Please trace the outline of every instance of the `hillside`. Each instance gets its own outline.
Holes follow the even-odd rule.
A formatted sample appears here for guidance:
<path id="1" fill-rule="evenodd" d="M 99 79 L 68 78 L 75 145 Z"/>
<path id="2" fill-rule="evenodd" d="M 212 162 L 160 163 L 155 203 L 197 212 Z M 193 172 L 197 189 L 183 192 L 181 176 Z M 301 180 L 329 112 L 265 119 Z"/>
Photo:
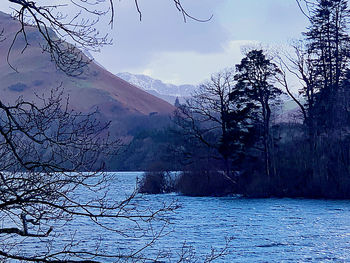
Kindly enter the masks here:
<path id="1" fill-rule="evenodd" d="M 36 94 L 46 94 L 53 88 L 61 86 L 69 97 L 70 107 L 78 111 L 87 112 L 98 108 L 106 119 L 113 121 L 114 126 L 120 134 L 128 134 L 129 130 L 133 128 L 128 124 L 135 126 L 135 119 L 149 118 L 149 115 L 156 116 L 167 116 L 172 113 L 174 109 L 172 105 L 156 97 L 151 95 L 107 71 L 103 68 L 93 62 L 86 67 L 83 74 L 76 77 L 69 76 L 57 69 L 55 65 L 51 60 L 49 54 L 43 53 L 40 44 L 42 40 L 41 36 L 34 27 L 26 27 L 27 38 L 30 45 L 23 51 L 25 43 L 22 35 L 18 38 L 10 53 L 9 62 L 17 71 L 11 68 L 7 60 L 8 51 L 15 34 L 19 28 L 19 22 L 8 15 L 4 13 L 0 12 L 0 22 L 1 26 L 4 30 L 3 35 L 4 41 L 0 42 L 0 66 L 1 92 L 0 99 L 5 103 L 10 103 L 18 99 L 19 96 L 23 96 L 26 100 L 37 101 Z"/>

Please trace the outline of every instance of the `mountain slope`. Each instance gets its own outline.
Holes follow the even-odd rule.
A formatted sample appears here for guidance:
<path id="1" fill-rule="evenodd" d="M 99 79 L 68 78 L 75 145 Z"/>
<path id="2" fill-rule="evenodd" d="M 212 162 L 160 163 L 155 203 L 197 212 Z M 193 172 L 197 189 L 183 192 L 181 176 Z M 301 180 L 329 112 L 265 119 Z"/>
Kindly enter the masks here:
<path id="1" fill-rule="evenodd" d="M 129 116 L 148 116 L 149 114 L 168 115 L 172 113 L 174 109 L 173 106 L 162 100 L 151 95 L 129 83 L 117 77 L 93 62 L 88 65 L 83 74 L 77 77 L 68 76 L 64 73 L 56 69 L 55 65 L 51 60 L 49 54 L 43 53 L 39 43 L 42 42 L 42 37 L 34 27 L 26 27 L 27 37 L 30 45 L 23 51 L 25 44 L 23 36 L 19 37 L 12 49 L 9 58 L 9 62 L 17 71 L 11 68 L 7 60 L 8 51 L 15 34 L 18 30 L 20 25 L 19 22 L 13 19 L 8 15 L 0 12 L 0 25 L 4 30 L 4 41 L 0 42 L 0 99 L 5 103 L 10 103 L 22 96 L 27 100 L 38 101 L 35 93 L 40 95 L 49 92 L 49 89 L 61 86 L 69 96 L 70 106 L 75 110 L 84 112 L 94 110 L 97 106 L 104 116 L 119 123 Z"/>

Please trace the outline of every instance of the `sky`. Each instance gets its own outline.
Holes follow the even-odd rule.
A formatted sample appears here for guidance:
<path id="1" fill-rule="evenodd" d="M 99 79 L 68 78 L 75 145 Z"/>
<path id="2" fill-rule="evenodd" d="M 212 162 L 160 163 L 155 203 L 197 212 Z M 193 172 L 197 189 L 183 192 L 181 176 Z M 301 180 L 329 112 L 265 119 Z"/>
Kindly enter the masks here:
<path id="1" fill-rule="evenodd" d="M 188 19 L 184 22 L 182 15 L 177 11 L 172 0 L 139 0 L 139 5 L 142 12 L 142 20 L 140 20 L 133 0 L 117 0 L 115 4 L 115 19 L 112 30 L 107 24 L 107 18 L 101 20 L 98 26 L 102 32 L 108 32 L 110 37 L 113 41 L 112 45 L 101 48 L 99 52 L 93 54 L 97 62 L 113 73 L 126 72 L 137 74 L 145 74 L 169 83 L 178 84 L 198 84 L 209 78 L 211 74 L 239 63 L 242 57 L 242 47 L 260 45 L 267 46 L 284 46 L 294 39 L 300 38 L 307 25 L 307 21 L 298 8 L 295 0 L 182 0 L 183 5 L 189 14 L 200 19 L 206 19 L 213 16 L 209 22 L 199 22 Z M 8 1 L 1 1 L 0 6 L 1 11 L 9 12 L 9 6 Z"/>

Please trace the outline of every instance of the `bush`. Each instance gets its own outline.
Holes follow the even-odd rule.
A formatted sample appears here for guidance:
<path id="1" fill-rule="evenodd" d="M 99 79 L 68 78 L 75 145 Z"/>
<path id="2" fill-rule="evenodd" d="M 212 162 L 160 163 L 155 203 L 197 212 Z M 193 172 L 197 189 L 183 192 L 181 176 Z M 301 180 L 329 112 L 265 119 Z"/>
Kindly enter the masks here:
<path id="1" fill-rule="evenodd" d="M 168 193 L 173 192 L 175 191 L 176 177 L 171 175 L 170 172 L 162 171 L 149 171 L 144 174 L 142 178 L 139 182 L 138 185 L 138 193 L 155 194 Z"/>
<path id="2" fill-rule="evenodd" d="M 223 172 L 208 170 L 196 171 L 192 171 L 185 171 L 181 173 L 176 183 L 176 190 L 180 193 L 184 195 L 191 196 L 223 196 L 231 194 L 234 192 L 234 181 L 226 177 Z"/>
<path id="3" fill-rule="evenodd" d="M 138 184 L 138 189 L 139 193 L 156 194 L 164 193 L 165 185 L 165 179 L 164 172 L 159 171 L 157 172 L 146 172 L 141 179 Z"/>

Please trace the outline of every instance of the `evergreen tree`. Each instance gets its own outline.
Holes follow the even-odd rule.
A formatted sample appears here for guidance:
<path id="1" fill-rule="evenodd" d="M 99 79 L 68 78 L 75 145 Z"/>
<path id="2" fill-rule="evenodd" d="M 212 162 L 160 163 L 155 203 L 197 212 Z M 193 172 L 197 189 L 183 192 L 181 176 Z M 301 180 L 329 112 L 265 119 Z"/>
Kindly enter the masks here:
<path id="1" fill-rule="evenodd" d="M 260 128 L 262 136 L 265 167 L 265 171 L 268 178 L 271 174 L 271 149 L 272 143 L 270 133 L 271 111 L 271 106 L 276 103 L 279 97 L 282 93 L 282 91 L 274 85 L 276 77 L 280 72 L 276 64 L 275 64 L 268 58 L 264 54 L 262 50 L 252 50 L 242 60 L 240 64 L 236 65 L 237 73 L 235 77 L 237 81 L 237 86 L 249 100 L 255 104 L 257 108 L 257 117 L 256 122 Z"/>
<path id="2" fill-rule="evenodd" d="M 309 30 L 304 34 L 306 38 L 306 50 L 309 55 L 309 63 L 312 68 L 313 74 L 313 81 L 308 84 L 311 85 L 315 95 L 314 105 L 309 105 L 311 109 L 315 110 L 314 114 L 317 120 L 317 129 L 324 128 L 323 131 L 332 129 L 337 127 L 336 118 L 339 105 L 338 106 L 341 85 L 341 81 L 344 80 L 348 66 L 350 54 L 349 36 L 347 30 L 350 17 L 350 11 L 346 0 L 318 0 L 310 7 L 310 21 L 311 25 L 307 28 Z"/>
<path id="3" fill-rule="evenodd" d="M 174 106 L 177 108 L 181 106 L 181 105 L 179 101 L 179 99 L 177 96 L 174 104 Z"/>

